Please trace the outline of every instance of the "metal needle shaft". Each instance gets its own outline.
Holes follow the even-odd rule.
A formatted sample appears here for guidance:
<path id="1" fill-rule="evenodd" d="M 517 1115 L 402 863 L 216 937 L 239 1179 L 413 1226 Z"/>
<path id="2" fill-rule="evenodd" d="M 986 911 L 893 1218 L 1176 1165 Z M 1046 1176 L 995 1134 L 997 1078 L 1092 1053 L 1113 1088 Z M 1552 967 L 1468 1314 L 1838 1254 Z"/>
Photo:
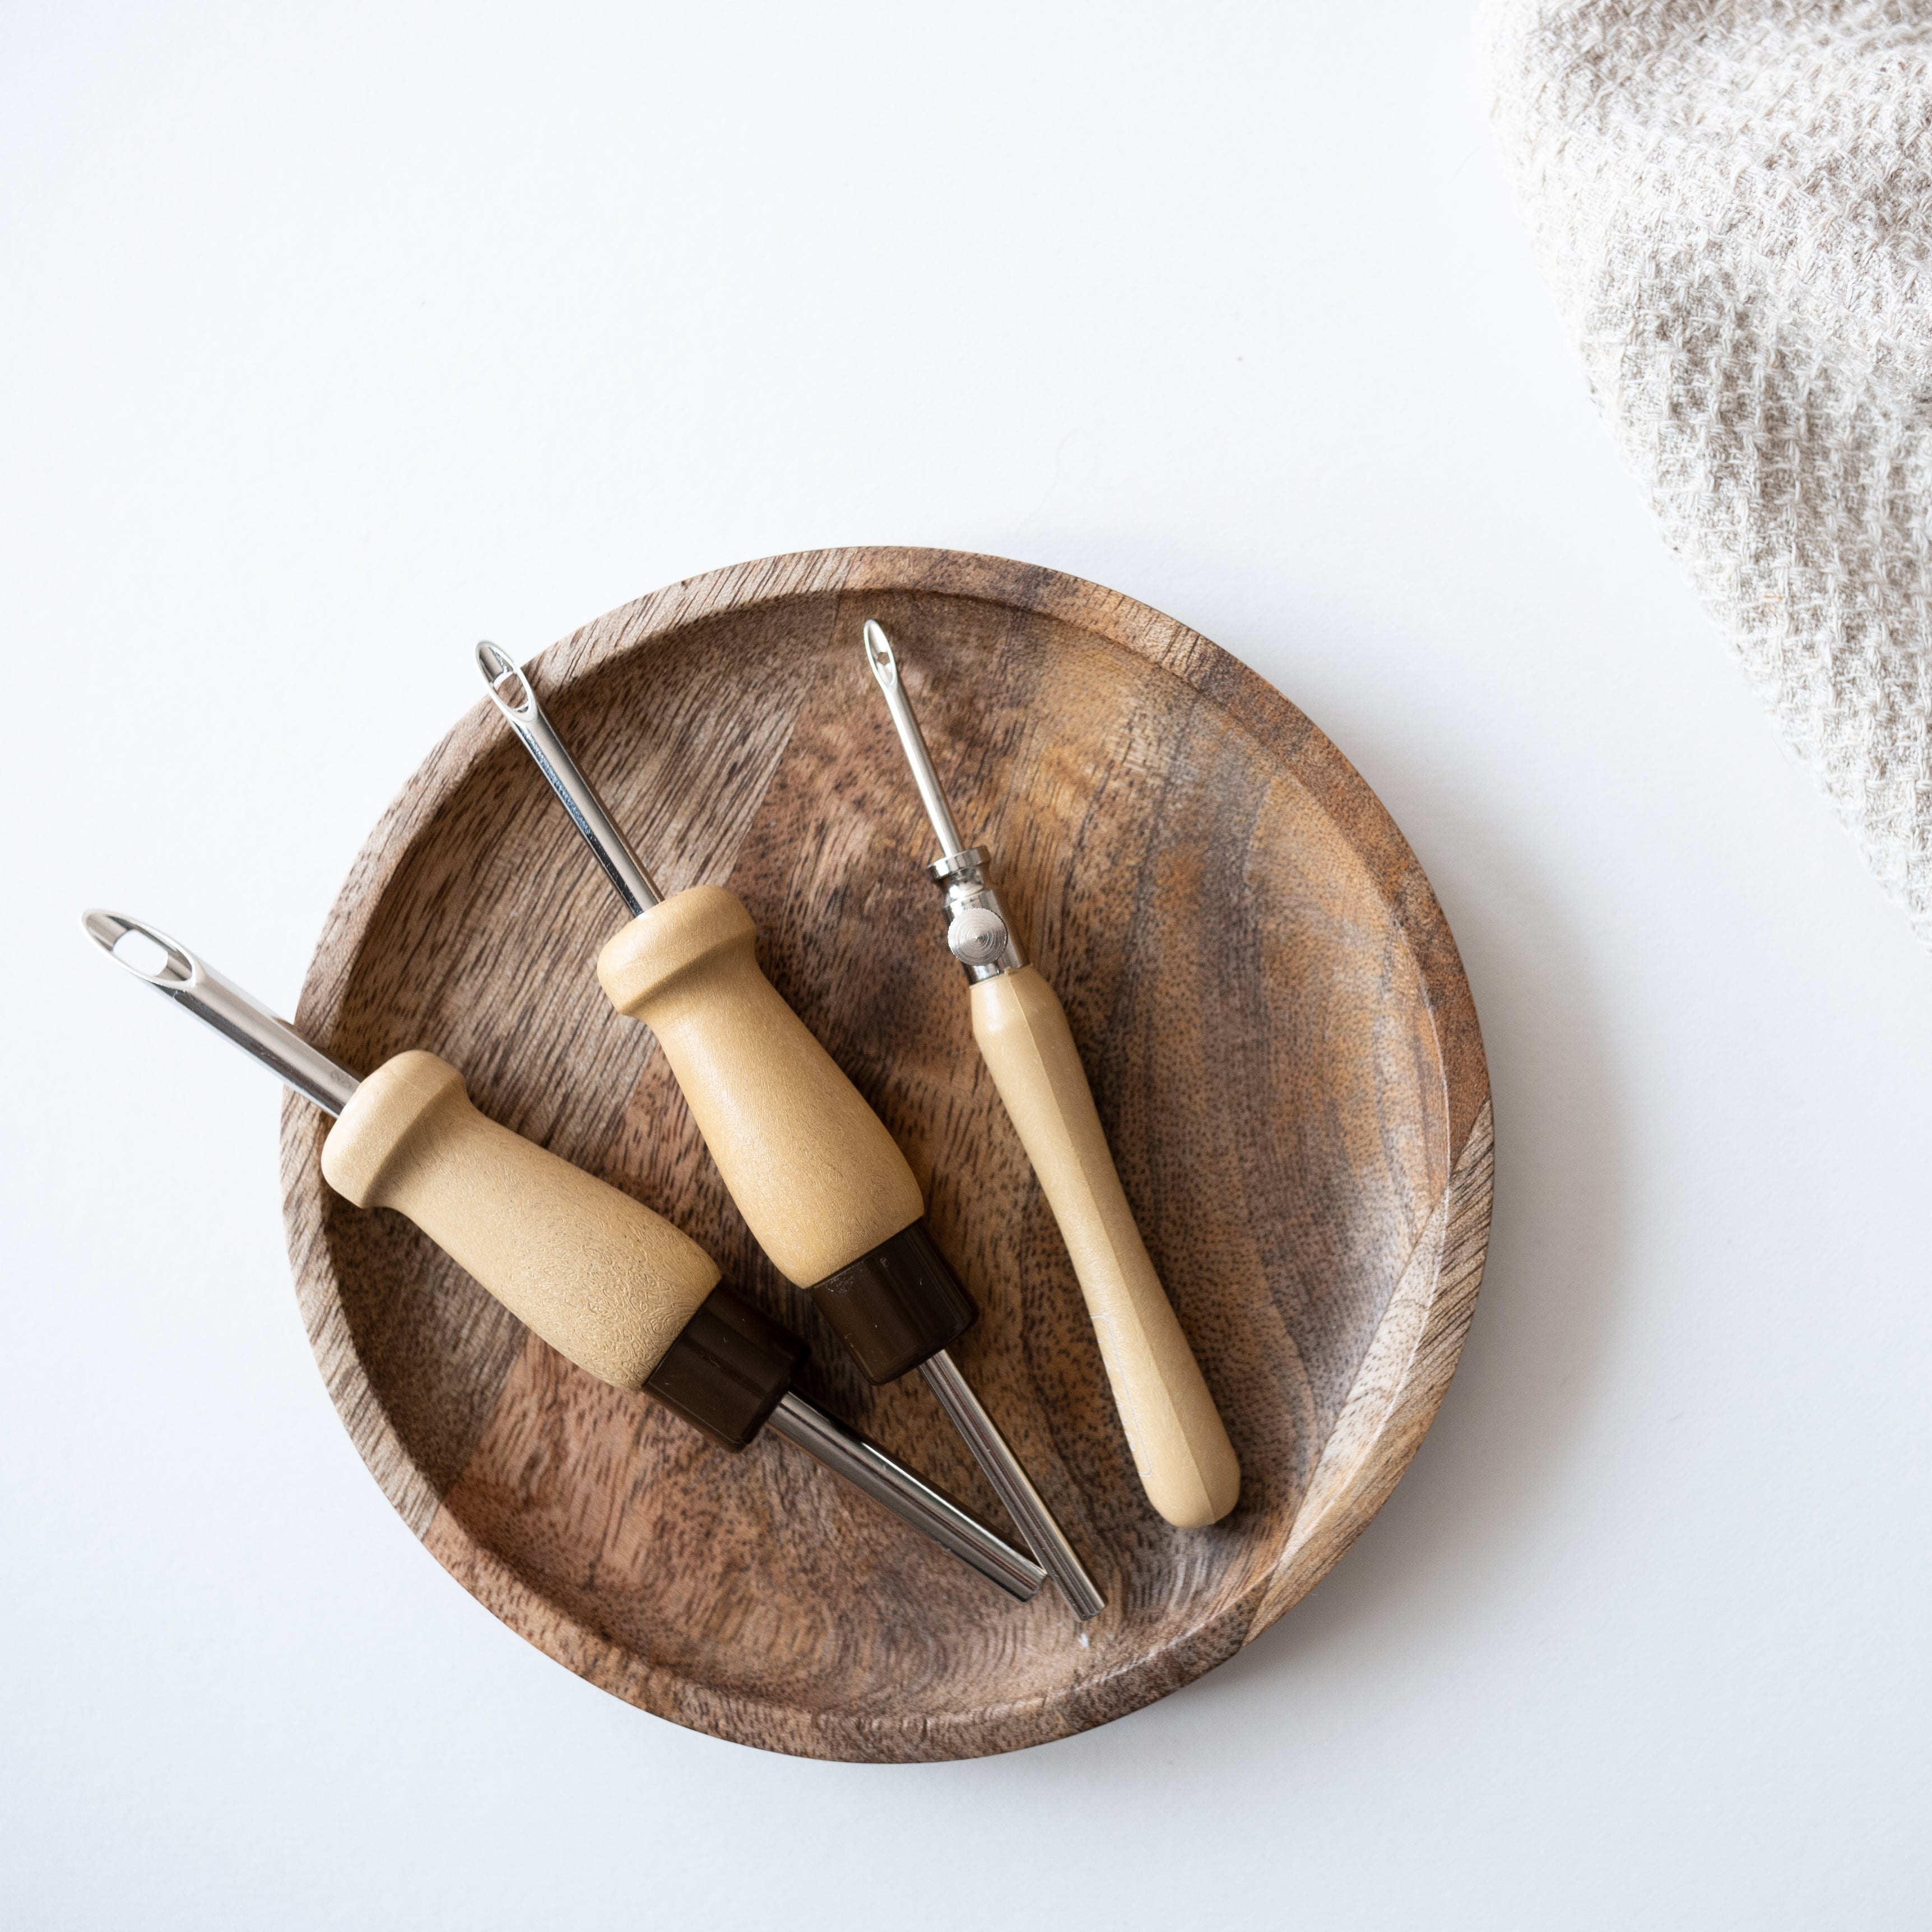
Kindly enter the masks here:
<path id="1" fill-rule="evenodd" d="M 634 917 L 659 904 L 663 897 L 620 832 L 544 713 L 528 680 L 506 652 L 486 640 L 476 647 L 478 662 L 494 700 L 530 752 Z"/>
<path id="2" fill-rule="evenodd" d="M 943 1349 L 920 1365 L 922 1376 L 977 1460 L 1024 1539 L 1082 1619 L 1090 1618 L 1104 1609 L 1106 1601 L 1005 1439 L 947 1352 Z"/>
<path id="3" fill-rule="evenodd" d="M 841 1474 L 1022 1601 L 1032 1598 L 1048 1574 L 844 1423 L 792 1391 L 784 1396 L 767 1425 Z"/>
<path id="4" fill-rule="evenodd" d="M 268 1066 L 286 1082 L 333 1115 L 340 1115 L 359 1084 L 355 1076 L 321 1052 L 250 995 L 217 973 L 177 942 L 136 920 L 96 908 L 83 914 L 82 928 L 100 948 L 120 965 L 169 997 Z M 131 937 L 163 956 L 158 964 L 142 964 L 124 944 Z"/>
<path id="5" fill-rule="evenodd" d="M 940 858 L 950 858 L 967 850 L 950 812 L 899 675 L 896 656 L 885 632 L 875 620 L 867 620 L 862 630 L 866 661 L 885 698 L 926 810 L 941 847 Z"/>

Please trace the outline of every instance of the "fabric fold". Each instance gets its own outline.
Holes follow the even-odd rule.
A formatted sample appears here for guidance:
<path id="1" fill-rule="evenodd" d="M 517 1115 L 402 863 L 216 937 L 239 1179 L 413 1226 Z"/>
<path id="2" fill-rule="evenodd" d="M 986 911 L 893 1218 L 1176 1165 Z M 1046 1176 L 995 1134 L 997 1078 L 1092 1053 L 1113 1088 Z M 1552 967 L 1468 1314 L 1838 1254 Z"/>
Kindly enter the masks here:
<path id="1" fill-rule="evenodd" d="M 1606 417 L 1676 550 L 1790 747 L 1809 768 L 1923 943 L 1932 945 L 1932 620 L 1928 619 L 1928 518 L 1932 476 L 1932 5 L 1672 0 L 1487 0 L 1480 28 L 1498 128 L 1544 267 Z"/>

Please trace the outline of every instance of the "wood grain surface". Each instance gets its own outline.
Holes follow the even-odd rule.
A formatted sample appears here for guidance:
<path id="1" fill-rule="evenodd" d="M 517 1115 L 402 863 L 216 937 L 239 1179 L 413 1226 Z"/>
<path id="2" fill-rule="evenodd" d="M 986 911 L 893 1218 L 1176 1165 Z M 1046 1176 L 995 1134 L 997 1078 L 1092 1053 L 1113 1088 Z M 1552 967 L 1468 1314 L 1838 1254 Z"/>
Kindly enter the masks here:
<path id="1" fill-rule="evenodd" d="M 441 1562 L 499 1617 L 567 1666 L 642 1708 L 730 1739 L 812 1756 L 898 1762 L 988 1754 L 1065 1736 L 1141 1707 L 1227 1658 L 1314 1586 L 1381 1505 L 1434 1417 L 1473 1309 L 1488 1232 L 1492 1158 L 1487 1078 L 1474 1006 L 1447 923 L 1412 853 L 1361 778 L 1295 707 L 1204 638 L 1134 601 L 1048 571 L 956 552 L 860 548 L 769 559 L 688 580 L 620 608 L 542 654 L 531 669 L 543 703 L 663 889 L 725 884 L 751 909 L 764 968 L 892 1129 L 927 1192 L 930 1225 L 984 1311 L 955 1352 L 1110 1599 L 1084 1627 L 1048 1592 L 1019 1606 L 776 1438 L 730 1456 L 648 1400 L 600 1384 L 536 1340 L 396 1214 L 350 1207 L 320 1177 L 325 1117 L 292 1096 L 282 1128 L 286 1214 L 302 1310 L 333 1400 L 384 1492 Z M 418 1046 L 460 1067 L 481 1110 L 631 1191 L 700 1240 L 737 1286 L 809 1340 L 803 1386 L 997 1525 L 1000 1507 L 917 1378 L 871 1388 L 810 1305 L 764 1261 L 727 1197 L 648 1030 L 610 1010 L 592 968 L 624 914 L 527 757 L 482 700 L 433 752 L 372 834 L 325 928 L 298 1011 L 302 1030 L 357 1070 Z M 1173 1528 L 1149 1507 L 1130 1461 L 1065 1249 L 973 1042 L 965 985 L 944 949 L 922 814 L 858 647 L 865 616 L 886 626 L 960 823 L 996 854 L 999 883 L 1071 1022 L 1130 1202 L 1243 1464 L 1240 1505 L 1209 1528 Z M 452 690 L 464 689 L 469 640 L 452 643 Z"/>

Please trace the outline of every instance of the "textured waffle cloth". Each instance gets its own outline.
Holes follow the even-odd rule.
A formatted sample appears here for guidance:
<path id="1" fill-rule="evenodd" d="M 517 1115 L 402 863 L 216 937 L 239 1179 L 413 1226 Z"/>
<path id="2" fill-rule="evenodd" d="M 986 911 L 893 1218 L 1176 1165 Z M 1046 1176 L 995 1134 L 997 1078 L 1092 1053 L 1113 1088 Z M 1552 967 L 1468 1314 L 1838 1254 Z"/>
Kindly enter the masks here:
<path id="1" fill-rule="evenodd" d="M 1545 267 L 1606 416 L 1694 582 L 1790 746 L 1810 770 L 1923 942 L 1932 945 L 1932 620 L 1928 620 L 1928 514 L 1932 502 L 1932 4 L 1652 0 L 1487 0 L 1480 28 L 1499 128 Z"/>

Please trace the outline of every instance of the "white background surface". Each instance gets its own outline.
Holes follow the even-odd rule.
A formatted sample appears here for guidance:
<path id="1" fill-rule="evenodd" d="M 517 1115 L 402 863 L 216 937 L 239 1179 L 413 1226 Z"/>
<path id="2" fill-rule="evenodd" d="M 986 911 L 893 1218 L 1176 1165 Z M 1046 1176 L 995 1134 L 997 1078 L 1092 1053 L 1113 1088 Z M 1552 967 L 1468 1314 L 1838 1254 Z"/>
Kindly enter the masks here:
<path id="1" fill-rule="evenodd" d="M 7 1384 L 0 1408 L 0 1898 L 22 1927 L 370 1928 L 604 1923 L 765 1927 L 1916 1928 L 1932 1916 L 1928 1769 L 1932 969 L 1772 733 L 1622 476 L 1536 278 L 1489 138 L 1463 4 L 885 7 L 8 8 L 1 70 L 7 952 Z M 1235 1661 L 1150 1709 L 1082 1738 L 996 1761 L 893 1769 L 785 1761 L 676 1730 L 582 1684 L 491 1620 L 417 1546 L 362 1468 L 323 1394 L 290 1292 L 276 1190 L 274 1084 L 87 952 L 74 919 L 90 902 L 154 919 L 284 1008 L 364 832 L 476 688 L 478 634 L 525 653 L 632 596 L 713 565 L 844 542 L 931 543 L 1018 556 L 1117 586 L 1202 628 L 1301 704 L 1362 769 L 1420 854 L 1456 931 L 1486 1030 L 1500 1130 L 1495 1240 L 1474 1330 L 1439 1422 L 1390 1506 L 1316 1594 Z"/>

